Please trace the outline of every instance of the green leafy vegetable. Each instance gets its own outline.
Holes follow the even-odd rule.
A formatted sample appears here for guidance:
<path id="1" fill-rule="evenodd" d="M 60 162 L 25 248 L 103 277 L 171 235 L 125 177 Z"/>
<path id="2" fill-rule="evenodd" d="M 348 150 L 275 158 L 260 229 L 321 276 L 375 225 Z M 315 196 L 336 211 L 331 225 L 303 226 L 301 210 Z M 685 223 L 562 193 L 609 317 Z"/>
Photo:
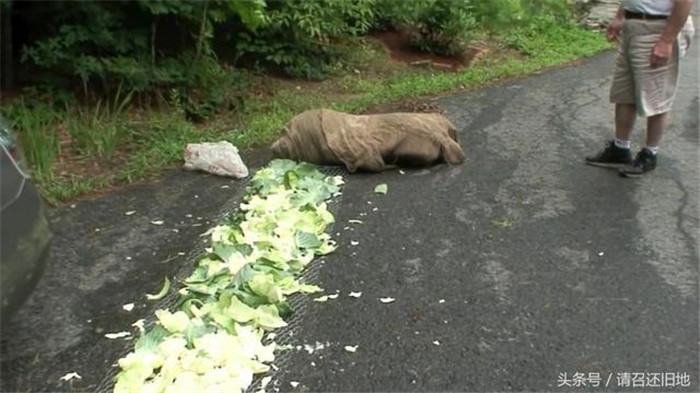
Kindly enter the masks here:
<path id="1" fill-rule="evenodd" d="M 388 188 L 387 184 L 383 184 L 385 183 L 377 185 L 374 189 L 374 192 L 380 194 L 386 194 L 388 190 Z"/>
<path id="2" fill-rule="evenodd" d="M 214 391 L 242 392 L 249 387 L 255 374 L 268 372 L 277 344 L 262 345 L 264 333 L 287 325 L 283 318 L 292 312 L 286 297 L 298 293 L 316 293 L 323 290 L 317 286 L 303 283 L 298 280 L 301 270 L 317 256 L 332 252 L 337 245 L 325 231 L 335 221 L 326 204 L 326 200 L 339 193 L 343 178 L 324 176 L 314 165 L 286 160 L 275 160 L 252 177 L 239 212 L 232 214 L 219 225 L 209 230 L 211 245 L 199 259 L 191 275 L 182 281 L 183 287 L 178 290 L 179 300 L 177 310 L 156 310 L 158 323 L 139 338 L 133 351 L 118 361 L 121 371 L 116 379 L 115 392 L 145 392 Z M 162 299 L 170 290 L 170 280 L 166 279 L 163 289 L 156 295 L 147 295 L 148 299 Z M 338 298 L 336 293 L 326 298 Z"/>
<path id="3" fill-rule="evenodd" d="M 170 288 L 171 284 L 170 280 L 166 277 L 164 281 L 164 283 L 161 289 L 158 293 L 154 295 L 150 294 L 147 294 L 146 297 L 148 300 L 158 300 L 163 298 L 168 292 Z"/>
<path id="4" fill-rule="evenodd" d="M 320 247 L 322 243 L 315 234 L 307 232 L 301 231 L 296 232 L 296 244 L 298 248 L 305 249 L 316 249 Z"/>
<path id="5" fill-rule="evenodd" d="M 155 313 L 160 323 L 168 332 L 173 333 L 180 333 L 184 332 L 187 328 L 190 322 L 190 318 L 186 313 L 182 311 L 178 311 L 173 314 L 166 310 L 157 310 Z"/>

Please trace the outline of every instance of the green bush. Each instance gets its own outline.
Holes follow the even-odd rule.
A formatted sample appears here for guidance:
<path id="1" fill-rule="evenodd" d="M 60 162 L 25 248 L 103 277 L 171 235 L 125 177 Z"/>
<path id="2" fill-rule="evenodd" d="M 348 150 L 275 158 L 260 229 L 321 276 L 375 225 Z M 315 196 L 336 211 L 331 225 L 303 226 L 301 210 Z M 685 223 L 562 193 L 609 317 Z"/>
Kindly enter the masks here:
<path id="1" fill-rule="evenodd" d="M 570 21 L 572 17 L 572 7 L 567 0 L 472 0 L 474 13 L 479 24 L 484 27 L 495 32 L 500 31 L 523 27 L 536 22 L 536 19 L 543 17 L 551 17 L 560 22 Z"/>
<path id="2" fill-rule="evenodd" d="M 242 91 L 247 82 L 245 74 L 219 62 L 213 53 L 198 58 L 192 53 L 186 53 L 177 58 L 164 61 L 156 79 L 162 82 L 163 88 L 169 87 L 178 89 L 180 99 L 186 115 L 190 120 L 201 120 L 221 109 L 241 109 L 245 103 Z"/>
<path id="3" fill-rule="evenodd" d="M 471 3 L 466 0 L 423 0 L 413 2 L 417 8 L 413 18 L 409 20 L 412 34 L 412 43 L 421 51 L 449 56 L 457 55 L 463 51 L 476 25 Z"/>
<path id="4" fill-rule="evenodd" d="M 56 125 L 58 118 L 58 112 L 48 103 L 31 99 L 20 98 L 8 104 L 2 104 L 2 114 L 17 134 L 21 146 L 32 169 L 33 175 L 38 180 L 49 180 L 53 178 L 52 170 L 54 162 L 60 151 Z"/>
<path id="5" fill-rule="evenodd" d="M 376 0 L 374 24 L 372 27 L 376 30 L 381 30 L 398 29 L 407 24 L 415 12 L 412 2 L 408 2 L 400 0 Z"/>
<path id="6" fill-rule="evenodd" d="M 562 23 L 553 16 L 549 15 L 545 15 L 533 19 L 526 25 L 513 28 L 503 35 L 503 39 L 506 45 L 517 50 L 522 53 L 529 56 L 545 56 L 549 53 L 557 52 L 559 48 L 569 46 L 568 42 L 572 29 L 575 29 L 574 25 Z"/>
<path id="7" fill-rule="evenodd" d="M 572 21 L 572 7 L 567 1 L 561 0 L 414 0 L 410 1 L 392 0 L 377 0 L 375 16 L 375 29 L 387 29 L 391 28 L 405 30 L 411 33 L 412 44 L 421 51 L 450 56 L 459 54 L 472 37 L 476 30 L 488 31 L 512 36 L 513 30 L 521 31 L 533 25 L 542 25 L 544 19 L 548 25 L 565 23 Z"/>
<path id="8" fill-rule="evenodd" d="M 411 34 L 411 44 L 419 50 L 425 52 L 448 56 L 456 55 L 462 52 L 476 28 L 476 23 L 471 0 L 414 0 L 410 1 L 390 0 L 380 0 L 377 4 L 377 10 L 374 27 L 378 29 L 392 29 L 403 30 Z"/>
<path id="9" fill-rule="evenodd" d="M 339 1 L 335 0 L 287 0 L 285 1 L 269 1 L 265 13 L 266 24 L 260 27 L 242 32 L 238 37 L 237 49 L 241 55 L 251 55 L 264 65 L 274 65 L 287 75 L 312 79 L 322 79 L 331 71 L 341 57 L 339 51 L 332 45 L 334 39 L 366 33 L 374 23 L 374 0 Z"/>
<path id="10" fill-rule="evenodd" d="M 89 86 L 92 82 L 104 89 L 110 89 L 111 82 L 108 71 L 133 64 L 148 52 L 148 32 L 141 26 L 133 26 L 127 30 L 124 24 L 129 14 L 129 8 L 116 3 L 86 2 L 75 3 L 74 7 L 64 2 L 46 3 L 51 10 L 56 23 L 43 28 L 42 34 L 38 33 L 37 40 L 24 47 L 22 61 L 41 70 L 48 70 L 47 74 L 58 74 L 67 79 L 77 77 L 83 82 L 83 89 L 87 92 Z M 143 65 L 139 61 L 138 65 L 130 68 L 137 69 Z M 125 64 L 124 59 L 129 59 L 131 64 Z M 39 82 L 52 82 L 45 78 Z"/>
<path id="11" fill-rule="evenodd" d="M 571 7 L 566 0 L 202 0 L 148 0 L 97 2 L 77 2 L 59 1 L 39 3 L 4 0 L 4 8 L 30 22 L 28 40 L 23 50 L 24 75 L 41 77 L 40 82 L 54 89 L 70 90 L 79 84 L 85 97 L 110 96 L 118 86 L 138 94 L 159 94 L 174 87 L 178 88 L 190 118 L 198 119 L 241 99 L 227 97 L 225 86 L 238 86 L 242 78 L 230 69 L 220 64 L 212 43 L 227 38 L 226 46 L 235 49 L 235 55 L 248 64 L 259 65 L 295 77 L 322 79 L 344 64 L 343 51 L 337 44 L 347 38 L 367 33 L 372 28 L 401 28 L 411 32 L 413 44 L 420 50 L 443 55 L 459 54 L 477 30 L 505 31 L 526 26 L 542 16 L 551 17 L 560 22 L 572 19 Z"/>
<path id="12" fill-rule="evenodd" d="M 72 144 L 76 151 L 83 155 L 104 158 L 111 158 L 116 151 L 119 144 L 125 137 L 128 132 L 125 116 L 125 112 L 131 102 L 133 94 L 129 93 L 123 94 L 121 86 L 111 100 L 99 100 L 94 107 L 66 105 L 66 109 L 62 117 L 63 122 L 66 126 L 71 138 Z"/>
<path id="13" fill-rule="evenodd" d="M 253 28 L 265 22 L 263 0 L 229 0 L 189 1 L 141 0 L 134 2 L 50 2 L 45 5 L 50 8 L 54 21 L 37 33 L 23 51 L 22 61 L 36 69 L 42 78 L 36 81 L 53 89 L 68 89 L 75 77 L 81 82 L 83 95 L 89 98 L 111 96 L 117 87 L 139 94 L 159 94 L 173 87 L 180 89 L 188 114 L 195 119 L 206 117 L 217 108 L 240 102 L 240 97 L 229 97 L 227 91 L 235 91 L 244 81 L 242 75 L 225 66 L 221 65 L 211 49 L 214 25 L 234 18 L 242 26 Z M 176 43 L 174 50 L 166 44 L 171 41 Z"/>

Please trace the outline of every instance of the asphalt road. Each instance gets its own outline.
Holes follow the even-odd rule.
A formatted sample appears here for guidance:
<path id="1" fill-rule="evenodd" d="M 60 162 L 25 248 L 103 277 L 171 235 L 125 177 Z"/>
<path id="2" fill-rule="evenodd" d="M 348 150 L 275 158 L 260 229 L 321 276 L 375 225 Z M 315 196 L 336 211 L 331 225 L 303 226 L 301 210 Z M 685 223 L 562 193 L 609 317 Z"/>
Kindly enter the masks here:
<path id="1" fill-rule="evenodd" d="M 605 53 L 572 66 L 473 92 L 438 99 L 458 128 L 469 159 L 462 166 L 349 177 L 341 202 L 336 206 L 338 250 L 316 266 L 314 277 L 328 291 L 340 291 L 341 297 L 326 303 L 306 302 L 285 335 L 287 343 L 320 347 L 314 351 L 291 350 L 280 359 L 274 387 L 290 391 L 699 391 L 700 315 L 698 278 L 699 112 L 699 65 L 697 44 L 685 60 L 671 128 L 664 142 L 657 171 L 639 180 L 620 178 L 614 171 L 582 165 L 584 156 L 599 149 L 611 133 L 612 108 L 607 99 L 614 54 Z M 204 175 L 173 171 L 159 183 L 139 186 L 50 212 L 56 236 L 52 264 L 29 303 L 2 334 L 2 391 L 92 391 L 104 388 L 115 360 L 132 343 L 103 338 L 104 333 L 127 330 L 133 321 L 151 314 L 156 305 L 143 302 L 143 293 L 157 291 L 161 278 L 184 270 L 191 255 L 179 256 L 201 244 L 197 235 L 240 200 L 243 184 Z M 625 373 L 687 373 L 690 386 L 647 389 L 624 385 Z M 590 383 L 585 387 L 558 386 L 580 372 Z M 62 384 L 58 378 L 74 370 L 84 379 Z M 387 183 L 390 191 L 384 196 L 371 193 L 376 184 Z M 637 125 L 634 146 L 643 142 L 643 124 Z M 595 372 L 599 374 L 601 388 L 589 386 Z M 136 309 L 127 313 L 120 306 L 136 301 Z M 362 291 L 360 298 L 347 297 L 349 291 Z M 254 155 L 253 169 L 266 157 Z M 163 227 L 150 224 L 153 219 L 164 219 Z M 381 303 L 383 297 L 394 297 L 393 303 Z M 364 224 L 349 224 L 350 219 L 361 219 Z M 344 346 L 358 346 L 353 354 Z"/>
<path id="2" fill-rule="evenodd" d="M 664 143 L 657 171 L 639 180 L 620 178 L 615 171 L 582 165 L 584 155 L 597 151 L 611 134 L 612 107 L 607 100 L 613 53 L 603 54 L 581 64 L 485 90 L 447 97 L 438 101 L 458 127 L 469 158 L 463 166 L 379 175 L 353 176 L 346 187 L 339 211 L 341 249 L 327 259 L 319 273 L 320 286 L 343 294 L 336 302 L 310 305 L 294 334 L 301 344 L 324 343 L 324 348 L 310 354 L 303 350 L 294 353 L 277 377 L 285 390 L 293 380 L 301 391 L 699 391 L 698 218 L 699 173 L 699 67 L 697 45 L 685 61 L 672 125 Z M 689 386 L 640 388 L 638 384 L 654 384 L 631 373 L 665 373 L 688 373 Z M 588 379 L 587 387 L 558 386 L 579 372 Z M 387 196 L 371 195 L 372 188 L 383 181 L 390 187 Z M 643 141 L 643 124 L 638 124 L 634 139 L 637 149 Z M 346 296 L 350 291 L 362 291 L 360 299 Z M 589 384 L 598 375 L 601 379 L 598 389 Z M 378 301 L 382 297 L 396 298 L 392 304 Z M 345 345 L 358 346 L 355 353 L 346 352 Z M 363 225 L 343 224 L 361 218 Z M 632 374 L 627 386 L 625 373 Z"/>

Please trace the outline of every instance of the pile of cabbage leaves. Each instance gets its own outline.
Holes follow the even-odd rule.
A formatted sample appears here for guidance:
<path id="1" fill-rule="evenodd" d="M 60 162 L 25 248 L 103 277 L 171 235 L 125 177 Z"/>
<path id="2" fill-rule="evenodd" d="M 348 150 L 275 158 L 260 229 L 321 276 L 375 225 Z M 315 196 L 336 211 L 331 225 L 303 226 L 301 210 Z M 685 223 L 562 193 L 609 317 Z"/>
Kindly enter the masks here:
<path id="1" fill-rule="evenodd" d="M 211 243 L 205 254 L 200 257 L 192 274 L 179 283 L 177 308 L 173 310 L 160 309 L 155 312 L 156 323 L 149 329 L 142 332 L 132 352 L 117 361 L 121 370 L 116 379 L 114 392 L 233 392 L 246 390 L 251 384 L 255 375 L 268 372 L 275 358 L 276 345 L 265 333 L 286 326 L 284 318 L 292 312 L 287 300 L 291 294 L 320 292 L 322 288 L 299 281 L 301 272 L 316 256 L 328 254 L 335 249 L 335 243 L 325 231 L 335 220 L 327 208 L 327 201 L 340 193 L 341 177 L 326 176 L 313 165 L 285 160 L 275 160 L 253 176 L 239 210 L 228 217 L 224 222 L 208 231 Z"/>

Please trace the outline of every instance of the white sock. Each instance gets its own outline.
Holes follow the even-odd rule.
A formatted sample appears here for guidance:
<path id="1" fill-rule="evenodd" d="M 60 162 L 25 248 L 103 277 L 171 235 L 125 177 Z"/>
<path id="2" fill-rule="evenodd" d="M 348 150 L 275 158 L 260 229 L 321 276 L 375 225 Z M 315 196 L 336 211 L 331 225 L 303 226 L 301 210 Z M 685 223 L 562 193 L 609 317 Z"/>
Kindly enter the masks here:
<path id="1" fill-rule="evenodd" d="M 616 147 L 624 149 L 630 149 L 631 145 L 631 141 L 627 140 L 621 140 L 617 138 L 616 137 L 614 142 Z"/>
<path id="2" fill-rule="evenodd" d="M 651 152 L 655 155 L 659 153 L 660 147 L 658 146 L 645 146 L 645 149 Z"/>

